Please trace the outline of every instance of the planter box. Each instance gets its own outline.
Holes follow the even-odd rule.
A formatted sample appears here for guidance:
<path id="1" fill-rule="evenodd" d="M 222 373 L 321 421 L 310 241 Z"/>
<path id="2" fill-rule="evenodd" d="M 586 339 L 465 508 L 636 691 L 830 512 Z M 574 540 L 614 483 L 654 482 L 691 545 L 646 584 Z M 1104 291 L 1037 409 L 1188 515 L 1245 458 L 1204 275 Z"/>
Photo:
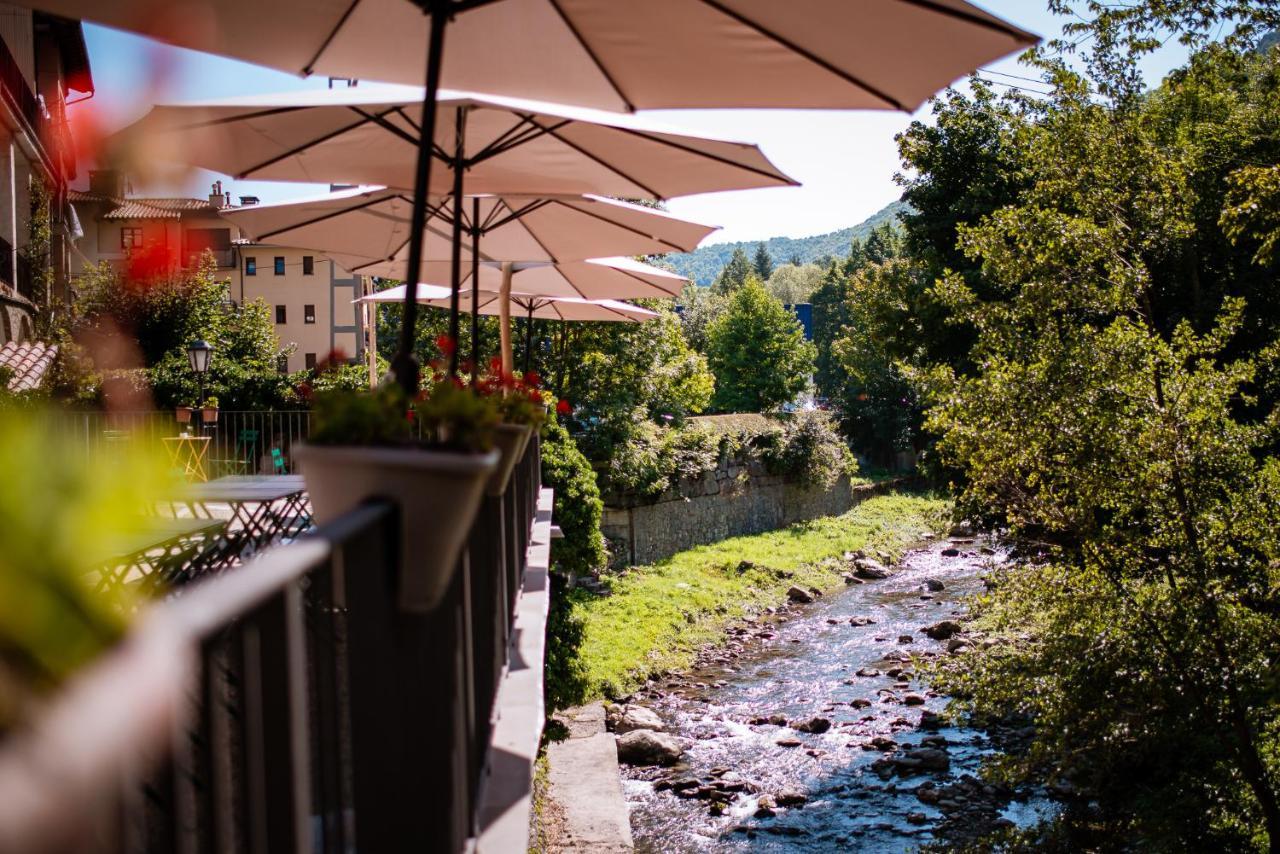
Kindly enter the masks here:
<path id="1" fill-rule="evenodd" d="M 175 415 L 177 422 L 185 424 L 191 422 L 193 410 L 191 407 L 177 407 L 175 410 Z"/>
<path id="2" fill-rule="evenodd" d="M 216 408 L 205 408 L 201 410 L 203 424 L 217 423 L 219 410 Z"/>
<path id="3" fill-rule="evenodd" d="M 398 599 L 402 609 L 420 613 L 430 611 L 438 604 L 449 586 L 491 473 L 498 465 L 500 453 L 496 450 L 481 455 L 428 450 L 351 446 L 319 446 L 302 443 L 293 446 L 293 457 L 302 470 L 317 523 L 326 524 L 370 499 L 383 498 L 395 501 L 401 509 L 401 546 Z"/>
<path id="4" fill-rule="evenodd" d="M 486 494 L 494 497 L 503 495 L 507 490 L 514 467 L 523 457 L 533 429 L 526 425 L 502 424 L 498 425 L 495 435 L 495 445 L 501 456 L 497 467 L 490 476 L 486 485 Z"/>

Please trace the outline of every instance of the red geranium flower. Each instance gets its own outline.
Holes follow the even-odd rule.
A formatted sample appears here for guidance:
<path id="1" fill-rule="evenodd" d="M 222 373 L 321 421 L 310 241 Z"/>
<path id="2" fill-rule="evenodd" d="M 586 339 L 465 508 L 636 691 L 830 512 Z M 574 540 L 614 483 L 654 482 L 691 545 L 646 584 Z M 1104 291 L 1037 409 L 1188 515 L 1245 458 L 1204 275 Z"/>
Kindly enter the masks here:
<path id="1" fill-rule="evenodd" d="M 535 371 L 529 371 L 524 376 L 524 382 L 532 388 L 537 388 L 540 384 L 540 377 Z"/>
<path id="2" fill-rule="evenodd" d="M 557 404 L 556 409 L 557 413 L 561 415 L 567 415 L 572 412 L 572 408 L 569 402 L 564 399 L 560 399 Z"/>
<path id="3" fill-rule="evenodd" d="M 436 346 L 444 355 L 452 355 L 456 348 L 456 343 L 452 337 L 442 334 L 436 338 Z"/>

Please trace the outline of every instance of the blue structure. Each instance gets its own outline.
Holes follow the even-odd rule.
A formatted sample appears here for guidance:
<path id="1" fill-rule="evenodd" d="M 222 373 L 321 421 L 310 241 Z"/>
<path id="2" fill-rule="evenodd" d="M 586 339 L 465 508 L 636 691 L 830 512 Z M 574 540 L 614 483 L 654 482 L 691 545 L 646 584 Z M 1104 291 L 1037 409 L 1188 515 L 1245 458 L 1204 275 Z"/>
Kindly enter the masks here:
<path id="1" fill-rule="evenodd" d="M 809 303 L 802 304 L 786 305 L 785 308 L 792 312 L 800 322 L 803 328 L 805 341 L 813 341 L 813 306 Z"/>

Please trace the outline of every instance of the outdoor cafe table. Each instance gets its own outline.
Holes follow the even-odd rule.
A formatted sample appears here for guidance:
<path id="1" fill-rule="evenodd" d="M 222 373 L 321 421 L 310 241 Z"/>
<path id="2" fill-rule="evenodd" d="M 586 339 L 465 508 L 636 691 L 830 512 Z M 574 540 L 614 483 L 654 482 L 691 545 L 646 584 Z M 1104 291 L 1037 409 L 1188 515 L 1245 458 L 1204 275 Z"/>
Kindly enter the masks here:
<path id="1" fill-rule="evenodd" d="M 210 436 L 185 434 L 178 436 L 161 438 L 169 457 L 172 465 L 189 479 L 202 482 L 208 480 L 207 461 L 211 440 Z"/>
<path id="2" fill-rule="evenodd" d="M 207 563 L 209 569 L 221 569 L 283 539 L 295 537 L 311 526 L 311 511 L 302 476 L 298 475 L 232 475 L 201 483 L 191 484 L 169 500 L 172 505 L 186 507 L 192 517 L 199 519 L 225 518 L 226 526 Z M 229 517 L 217 513 L 220 505 L 229 508 Z"/>
<path id="3" fill-rule="evenodd" d="M 97 589 L 101 591 L 111 586 L 123 584 L 137 584 L 140 588 L 153 591 L 181 576 L 199 575 L 201 562 L 207 546 L 223 529 L 226 523 L 222 519 L 149 517 L 145 529 L 123 537 L 111 546 L 111 556 L 98 567 Z"/>

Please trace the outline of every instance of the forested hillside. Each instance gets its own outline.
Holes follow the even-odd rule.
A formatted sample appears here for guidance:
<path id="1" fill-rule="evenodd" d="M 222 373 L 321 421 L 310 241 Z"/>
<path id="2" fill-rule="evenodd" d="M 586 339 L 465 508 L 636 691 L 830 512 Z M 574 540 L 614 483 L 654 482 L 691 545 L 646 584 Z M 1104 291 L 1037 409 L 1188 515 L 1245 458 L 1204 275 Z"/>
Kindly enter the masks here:
<path id="1" fill-rule="evenodd" d="M 887 221 L 896 221 L 899 214 L 910 209 L 903 201 L 894 201 L 858 225 L 825 234 L 801 238 L 776 237 L 763 241 L 770 255 L 777 264 L 789 263 L 797 255 L 802 263 L 814 262 L 824 258 L 844 258 L 848 256 L 852 240 L 866 238 L 874 228 Z M 676 272 L 691 278 L 700 285 L 710 285 L 716 276 L 729 260 L 735 248 L 741 247 L 750 255 L 754 252 L 757 242 L 734 242 L 704 246 L 690 253 L 668 255 L 663 259 L 670 263 Z"/>

